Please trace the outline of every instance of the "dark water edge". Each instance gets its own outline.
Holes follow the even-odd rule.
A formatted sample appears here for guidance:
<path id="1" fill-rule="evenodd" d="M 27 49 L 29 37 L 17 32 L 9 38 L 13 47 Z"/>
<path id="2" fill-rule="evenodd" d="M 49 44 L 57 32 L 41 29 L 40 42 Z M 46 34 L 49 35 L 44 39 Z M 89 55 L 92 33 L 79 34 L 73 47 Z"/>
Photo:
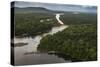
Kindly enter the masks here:
<path id="1" fill-rule="evenodd" d="M 34 64 L 22 64 L 18 65 L 20 64 L 16 64 L 13 66 L 23 66 L 36 65 L 44 65 L 53 64 L 57 64 L 70 63 L 81 63 L 79 62 L 83 63 L 86 62 L 84 63 L 93 62 L 99 61 L 97 59 L 95 60 L 90 60 L 80 61 L 76 61 L 66 62 L 62 62 L 50 63 L 46 63 Z"/>
<path id="2" fill-rule="evenodd" d="M 84 62 L 97 61 L 97 59 L 91 60 L 78 60 L 74 58 L 72 58 L 69 56 L 62 53 L 53 53 L 55 54 L 51 53 L 39 53 L 39 52 L 34 54 L 34 52 L 29 52 L 31 53 L 24 54 L 23 57 L 25 57 L 26 55 L 27 59 L 24 60 L 23 58 L 22 60 L 20 59 L 18 63 L 18 61 L 16 62 L 15 58 L 17 57 L 14 57 L 14 59 L 15 65 L 14 63 L 15 66 L 28 65 L 35 65 L 39 64 L 37 65 L 44 64 L 50 64 L 63 63 L 67 63 L 80 62 Z M 55 57 L 55 56 L 59 58 L 60 59 L 61 58 L 65 60 L 63 62 L 62 60 L 60 61 L 54 60 L 56 59 L 51 57 Z M 37 56 L 39 58 L 34 58 Z M 44 60 L 45 57 L 46 60 Z M 12 48 L 14 48 L 13 46 Z M 40 58 L 39 56 L 40 54 Z M 30 60 L 31 58 L 31 62 Z M 28 57 L 28 56 L 29 56 L 30 57 Z M 47 60 L 48 60 L 48 61 L 47 62 Z"/>
<path id="3" fill-rule="evenodd" d="M 96 61 L 97 59 L 97 58 L 93 60 L 82 60 L 84 59 L 80 60 L 75 58 L 71 58 L 71 56 L 70 55 L 66 55 L 62 53 L 54 53 L 54 55 L 56 55 L 61 58 L 62 58 L 67 61 L 70 60 L 68 61 L 75 62 L 79 62 L 92 61 Z M 51 53 L 50 55 L 52 55 Z"/>
<path id="4" fill-rule="evenodd" d="M 40 53 L 36 54 L 25 54 L 24 53 L 23 58 L 17 59 L 15 55 L 15 65 L 30 65 L 34 64 L 32 65 L 39 64 L 47 64 L 56 63 L 60 63 L 71 62 L 67 60 L 62 59 L 64 58 L 58 57 L 59 56 L 52 54 L 54 55 L 50 55 L 46 53 Z"/>
<path id="5" fill-rule="evenodd" d="M 16 63 L 16 61 L 15 61 L 15 66 L 24 66 L 24 65 L 44 65 L 44 64 L 58 64 L 59 63 L 59 64 L 62 64 L 62 63 L 75 63 L 76 62 L 77 63 L 77 62 L 93 62 L 93 61 L 97 61 L 97 59 L 94 60 L 78 60 L 74 58 L 71 58 L 70 56 L 67 56 L 68 55 L 62 54 L 62 53 L 48 54 L 48 53 L 37 53 L 42 55 L 43 54 L 43 56 L 45 56 L 44 58 L 41 57 L 42 59 L 46 58 L 46 56 L 45 55 L 49 55 L 49 56 L 56 56 L 60 58 L 63 58 L 65 61 L 58 61 L 58 62 L 57 61 L 47 61 L 47 60 L 46 61 L 41 61 L 41 59 L 40 58 L 37 58 L 40 59 L 40 61 L 36 59 L 38 61 L 28 62 L 28 60 L 27 60 L 27 63 L 26 63 L 25 62 L 23 63 L 23 62 L 22 63 Z M 34 56 L 34 54 L 33 53 L 26 54 L 27 57 L 28 55 L 33 55 Z M 53 60 L 51 58 L 48 59 Z M 32 59 L 32 57 L 30 57 Z M 48 58 L 48 57 L 47 57 Z"/>
<path id="6" fill-rule="evenodd" d="M 32 39 L 34 38 L 26 38 L 20 39 L 20 38 L 17 40 L 15 40 L 17 44 L 18 43 L 21 42 L 28 43 L 28 45 L 21 46 L 19 47 L 15 47 L 14 49 L 15 55 L 14 53 L 15 65 L 28 65 L 43 64 L 49 64 L 53 63 L 51 64 L 56 63 L 63 63 L 76 62 L 93 61 L 97 60 L 98 59 L 88 60 L 84 59 L 82 60 L 78 60 L 74 58 L 72 58 L 69 56 L 62 53 L 58 53 L 54 52 L 55 53 L 50 52 L 52 53 L 48 52 L 50 53 L 46 52 L 47 53 L 38 52 L 38 53 L 34 51 L 34 48 L 38 48 L 36 47 L 37 45 L 38 46 L 39 43 L 42 37 L 43 36 L 37 36 L 37 38 Z M 35 45 L 35 44 L 36 43 L 36 46 L 33 45 Z"/>

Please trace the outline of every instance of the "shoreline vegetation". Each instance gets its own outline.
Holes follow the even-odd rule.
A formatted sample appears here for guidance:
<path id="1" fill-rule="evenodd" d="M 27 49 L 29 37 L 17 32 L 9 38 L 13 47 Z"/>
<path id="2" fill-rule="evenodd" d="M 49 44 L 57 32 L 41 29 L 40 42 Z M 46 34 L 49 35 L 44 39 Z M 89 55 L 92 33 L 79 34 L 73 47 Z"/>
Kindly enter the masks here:
<path id="1" fill-rule="evenodd" d="M 56 22 L 58 22 L 55 17 L 55 14 L 49 13 L 15 13 L 15 36 L 20 38 L 21 37 L 31 37 L 29 36 L 33 37 L 37 35 L 38 35 L 49 32 L 52 28 L 52 27 L 59 26 L 61 25 L 58 23 Z M 65 25 L 67 24 L 68 25 L 73 25 L 88 24 L 96 24 L 97 20 L 96 17 L 97 19 L 96 15 L 97 16 L 96 14 L 89 14 L 81 13 L 77 14 L 69 13 L 66 12 L 65 14 L 60 17 L 60 18 Z"/>
<path id="2" fill-rule="evenodd" d="M 15 26 L 15 36 L 19 37 L 23 37 L 32 36 L 33 37 L 37 35 L 41 35 L 40 34 L 48 32 L 50 30 L 52 30 L 50 29 L 54 26 L 56 26 L 59 25 L 55 22 L 57 22 L 54 15 L 49 14 L 45 14 L 39 13 L 41 14 L 35 13 L 37 14 L 33 13 L 21 14 L 16 13 L 18 14 L 15 14 L 15 23 L 16 21 Z"/>
<path id="3" fill-rule="evenodd" d="M 57 54 L 57 55 L 61 54 L 65 55 L 64 58 L 67 59 L 69 55 L 70 58 L 69 59 L 73 61 L 83 61 L 96 60 L 97 56 L 97 51 L 96 53 L 97 49 L 97 42 L 96 37 L 97 37 L 96 33 L 97 35 L 96 29 L 96 25 L 91 24 L 87 25 L 89 24 L 83 24 L 81 25 L 76 25 L 68 26 L 70 27 L 66 29 L 53 35 L 47 35 L 47 36 L 42 38 L 42 40 L 41 40 L 39 45 L 38 46 L 38 50 L 44 52 L 42 51 L 46 51 L 51 54 Z"/>
<path id="4" fill-rule="evenodd" d="M 62 31 L 56 33 L 52 35 L 48 35 L 44 37 L 40 40 L 40 44 L 39 44 L 37 49 L 38 49 L 39 52 L 47 52 L 49 54 L 54 54 L 60 57 L 62 57 L 66 60 L 69 60 L 67 59 L 74 61 L 82 61 L 97 60 L 97 26 L 96 28 L 97 24 L 97 14 L 93 14 L 89 13 L 91 14 L 79 13 L 80 14 L 68 13 L 67 12 L 59 18 L 65 23 L 63 24 L 68 25 L 70 26 Z M 49 31 L 54 27 L 56 26 L 60 26 L 57 22 L 57 21 L 54 14 L 48 13 L 24 13 L 26 14 L 22 13 L 16 13 L 15 16 L 15 37 L 36 37 L 34 36 L 39 35 L 45 33 Z M 22 43 L 24 45 L 28 45 L 26 43 Z M 19 47 L 21 43 L 17 43 L 19 44 Z M 27 52 L 26 54 L 28 54 Z"/>

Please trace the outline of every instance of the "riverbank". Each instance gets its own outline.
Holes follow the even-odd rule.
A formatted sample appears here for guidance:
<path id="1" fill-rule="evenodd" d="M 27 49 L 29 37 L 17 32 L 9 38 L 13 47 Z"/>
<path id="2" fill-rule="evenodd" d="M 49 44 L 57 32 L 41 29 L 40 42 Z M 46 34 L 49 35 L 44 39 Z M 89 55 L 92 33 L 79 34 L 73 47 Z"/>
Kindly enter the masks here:
<path id="1" fill-rule="evenodd" d="M 15 15 L 15 23 L 16 21 L 15 28 L 15 36 L 19 37 L 17 36 L 22 37 L 33 36 L 34 38 L 34 36 L 42 34 L 51 30 L 51 28 L 55 26 L 57 24 L 56 21 L 55 16 L 52 14 L 38 13 L 24 13 L 26 14 L 22 13 L 18 13 L 16 14 Z"/>
<path id="2" fill-rule="evenodd" d="M 66 56 L 67 56 L 71 57 L 68 59 L 71 59 L 73 61 L 87 61 L 91 60 L 89 61 L 96 60 L 97 58 L 97 51 L 96 53 L 97 49 L 97 38 L 96 40 L 97 34 L 96 29 L 96 25 L 92 24 L 84 24 L 80 25 L 72 25 L 71 27 L 71 25 L 66 29 L 64 29 L 64 30 L 53 35 L 49 35 L 45 37 L 42 38 L 38 47 L 38 50 L 41 51 L 45 51 L 50 52 L 56 54 L 54 53 L 58 54 L 61 53 Z M 68 57 L 65 57 L 65 58 L 66 59 Z M 51 52 L 52 51 L 54 52 Z"/>
<path id="3" fill-rule="evenodd" d="M 63 30 L 69 26 L 63 25 L 62 25 L 58 27 L 54 27 L 51 29 L 52 30 L 47 33 L 42 34 L 44 35 L 38 35 L 33 38 L 31 37 L 17 38 L 13 39 L 16 40 L 13 42 L 18 43 L 24 42 L 22 43 L 28 43 L 28 44 L 23 46 L 17 47 L 14 48 L 15 59 L 16 61 L 15 62 L 16 66 L 17 64 L 20 65 L 21 64 L 22 65 L 23 64 L 39 64 L 39 62 L 36 62 L 39 60 L 41 64 L 46 63 L 57 63 L 70 62 L 70 61 L 62 59 L 64 58 L 58 57 L 58 56 L 54 54 L 52 55 L 48 54 L 48 52 L 44 52 L 46 53 L 38 51 L 37 48 L 40 42 L 40 41 L 42 38 L 47 36 L 48 35 L 54 35 L 54 34 Z M 47 61 L 42 63 L 43 62 L 40 61 Z M 27 59 L 28 59 L 28 63 L 27 63 Z M 23 59 L 20 59 L 21 58 Z"/>

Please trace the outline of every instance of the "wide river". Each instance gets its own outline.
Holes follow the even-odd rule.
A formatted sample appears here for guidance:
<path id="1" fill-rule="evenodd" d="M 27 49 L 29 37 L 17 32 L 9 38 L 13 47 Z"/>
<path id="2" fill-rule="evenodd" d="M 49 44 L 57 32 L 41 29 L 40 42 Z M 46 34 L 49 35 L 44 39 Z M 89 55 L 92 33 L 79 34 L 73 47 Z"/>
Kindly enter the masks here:
<path id="1" fill-rule="evenodd" d="M 18 47 L 14 47 L 14 55 L 15 65 L 24 65 L 39 64 L 44 64 L 48 63 L 46 64 L 51 63 L 59 63 L 70 62 L 63 59 L 65 58 L 58 57 L 58 56 L 53 54 L 51 55 L 47 53 L 38 53 L 37 48 L 38 44 L 39 44 L 41 39 L 47 35 L 49 34 L 52 35 L 55 33 L 58 33 L 56 32 L 61 31 L 68 27 L 67 25 L 60 25 L 62 26 L 54 27 L 47 33 L 42 34 L 44 35 L 38 35 L 33 38 L 31 37 L 18 38 L 14 38 L 14 43 L 29 43 L 26 45 Z"/>

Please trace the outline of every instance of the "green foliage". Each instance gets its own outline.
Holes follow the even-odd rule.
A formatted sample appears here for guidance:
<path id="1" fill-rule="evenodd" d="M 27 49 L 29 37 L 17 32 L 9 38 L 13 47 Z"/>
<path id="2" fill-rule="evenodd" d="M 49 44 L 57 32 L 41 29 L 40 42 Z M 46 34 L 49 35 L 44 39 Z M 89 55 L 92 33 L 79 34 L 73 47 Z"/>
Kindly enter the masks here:
<path id="1" fill-rule="evenodd" d="M 71 13 L 65 13 L 65 14 L 60 17 L 60 18 L 64 23 L 65 24 L 69 25 L 69 28 L 66 29 L 53 35 L 48 35 L 41 40 L 39 46 L 38 45 L 38 50 L 42 52 L 43 51 L 50 52 L 48 51 L 53 51 L 61 53 L 62 53 L 64 56 L 66 60 L 67 56 L 70 56 L 70 59 L 73 61 L 79 60 L 83 61 L 88 60 L 96 60 L 97 56 L 97 38 L 96 25 L 97 19 L 96 14 L 89 14 L 81 13 L 77 14 Z M 15 36 L 33 36 L 41 34 L 50 31 L 52 27 L 57 25 L 57 21 L 54 14 L 48 13 L 15 13 Z M 52 19 L 48 21 L 47 19 Z"/>
<path id="2" fill-rule="evenodd" d="M 15 13 L 15 36 L 33 36 L 41 34 L 45 32 L 48 32 L 53 26 L 57 26 L 58 24 L 57 23 L 58 21 L 56 19 L 54 14 L 52 13 Z M 82 13 L 78 14 L 68 13 L 66 12 L 63 16 L 62 14 L 60 18 L 65 24 L 69 25 L 74 24 L 74 25 L 81 24 L 90 24 L 88 23 L 97 24 L 95 23 L 96 21 L 96 14 L 86 14 Z M 50 19 L 48 22 L 47 19 Z"/>
<path id="3" fill-rule="evenodd" d="M 33 36 L 44 33 L 45 32 L 47 32 L 55 25 L 57 24 L 55 22 L 56 20 L 53 15 L 49 14 L 41 13 L 16 13 L 15 16 L 15 36 L 25 36 L 23 35 L 29 36 Z M 47 19 L 50 19 L 48 22 Z"/>
<path id="4" fill-rule="evenodd" d="M 64 23 L 68 25 L 72 24 L 76 25 L 77 24 L 92 24 L 90 23 L 95 24 L 96 24 L 97 20 L 97 14 L 86 13 L 82 13 L 76 14 L 69 12 L 70 13 L 65 13 L 64 16 L 63 14 L 61 18 Z"/>
<path id="5" fill-rule="evenodd" d="M 96 25 L 90 24 L 84 24 L 80 25 L 70 25 L 69 28 L 67 28 L 64 30 L 53 35 L 48 35 L 41 40 L 39 46 L 38 45 L 38 50 L 43 51 L 49 51 L 47 52 L 52 51 L 54 51 L 65 54 L 67 57 L 67 55 L 71 57 L 70 59 L 73 61 L 78 61 L 78 60 L 82 61 L 91 60 L 96 60 L 97 54 L 96 55 L 97 47 L 97 37 L 96 33 L 97 35 L 96 29 Z"/>

